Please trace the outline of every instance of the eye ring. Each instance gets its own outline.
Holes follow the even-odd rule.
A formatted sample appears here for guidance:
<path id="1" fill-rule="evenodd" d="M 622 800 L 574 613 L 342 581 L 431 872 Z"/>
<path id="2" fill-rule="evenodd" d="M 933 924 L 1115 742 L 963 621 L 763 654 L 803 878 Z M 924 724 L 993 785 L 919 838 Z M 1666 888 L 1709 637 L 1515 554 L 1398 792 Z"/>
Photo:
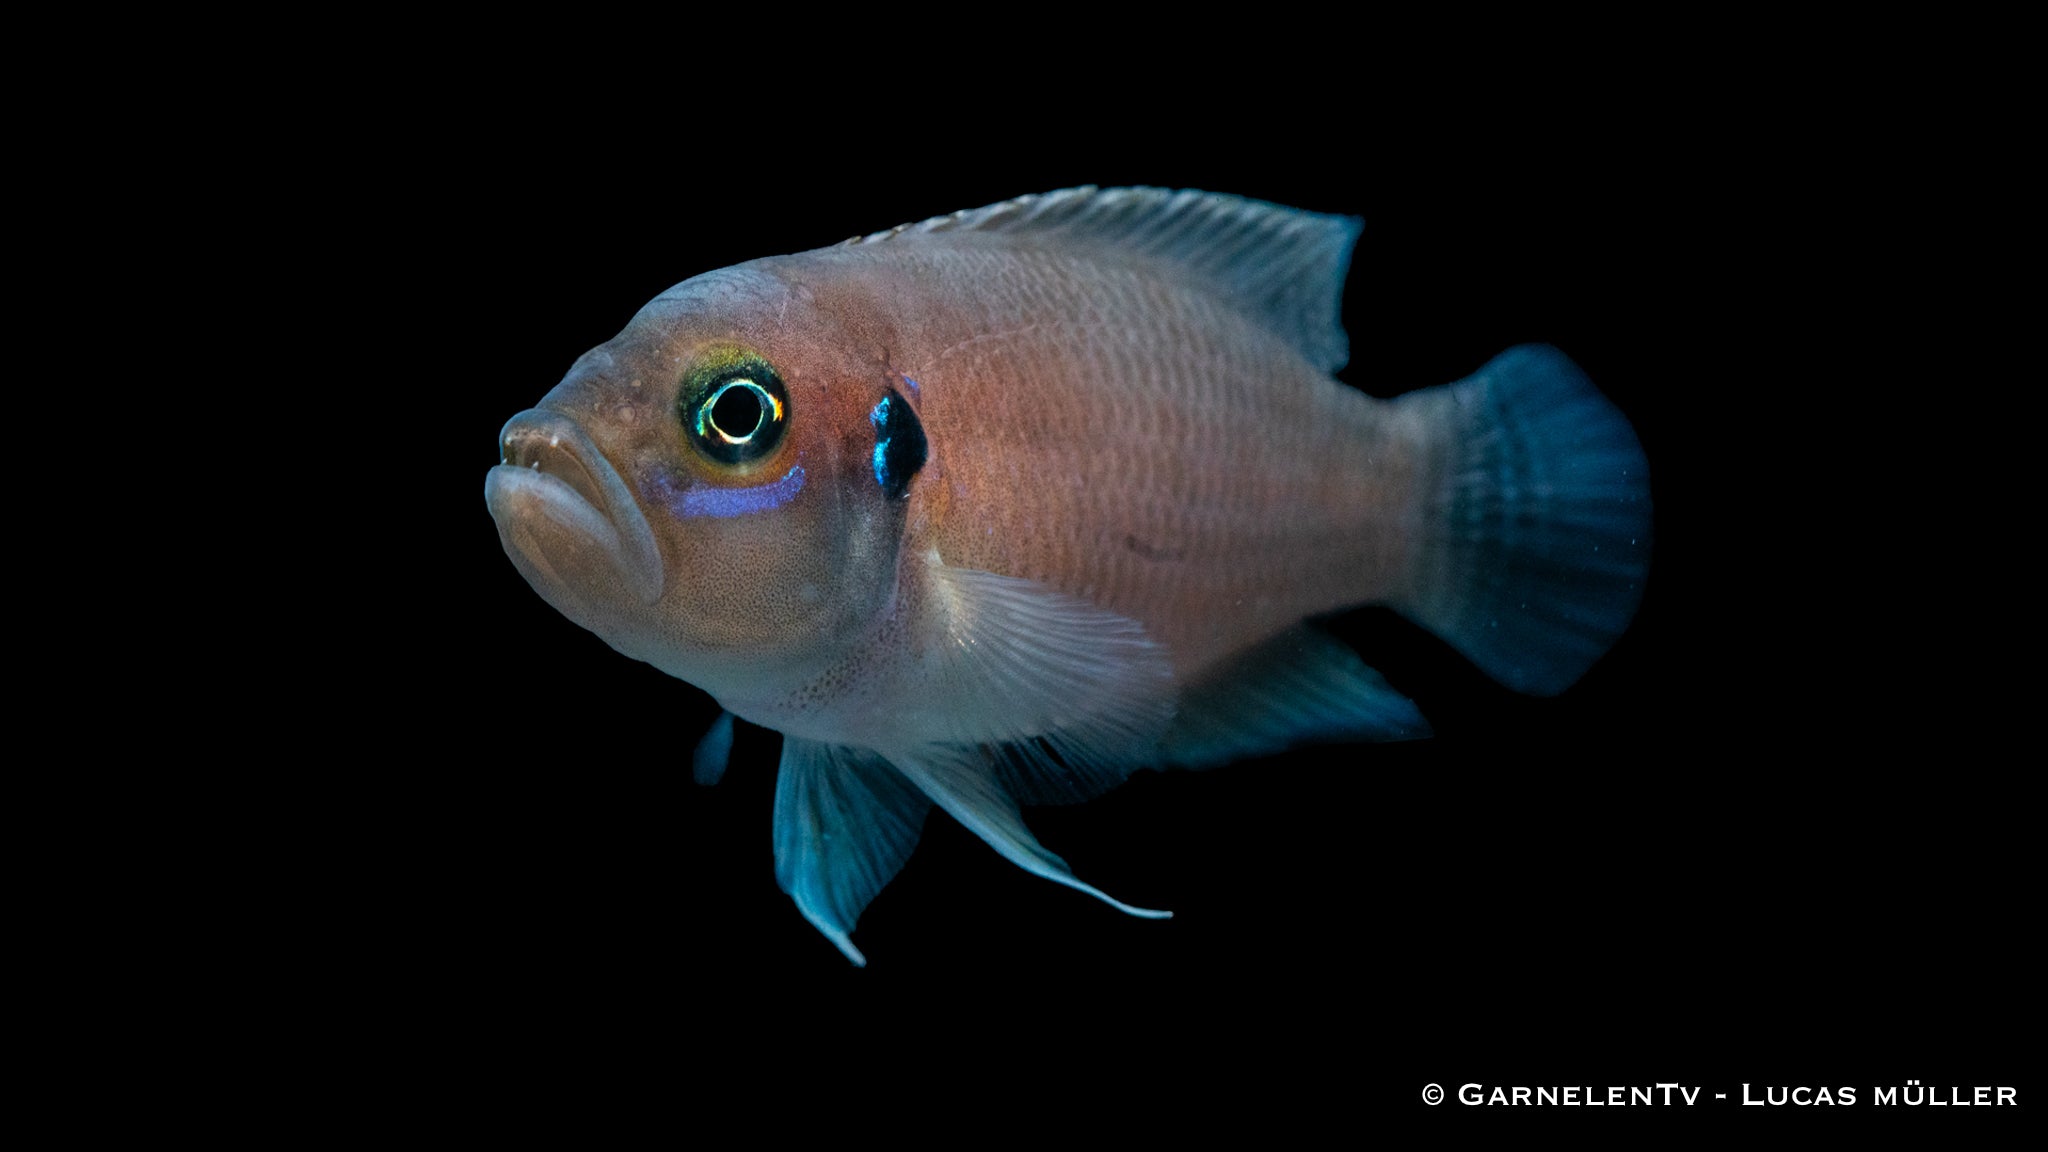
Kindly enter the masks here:
<path id="1" fill-rule="evenodd" d="M 698 406 L 697 433 L 708 438 L 714 437 L 723 445 L 744 449 L 754 437 L 781 423 L 783 416 L 781 400 L 753 380 L 742 377 L 722 384 Z M 721 420 L 720 411 L 727 413 Z"/>
<path id="2" fill-rule="evenodd" d="M 678 414 L 692 442 L 700 452 L 720 464 L 739 465 L 762 459 L 779 443 L 789 420 L 787 393 L 777 373 L 758 357 L 744 354 L 699 372 L 684 390 Z"/>

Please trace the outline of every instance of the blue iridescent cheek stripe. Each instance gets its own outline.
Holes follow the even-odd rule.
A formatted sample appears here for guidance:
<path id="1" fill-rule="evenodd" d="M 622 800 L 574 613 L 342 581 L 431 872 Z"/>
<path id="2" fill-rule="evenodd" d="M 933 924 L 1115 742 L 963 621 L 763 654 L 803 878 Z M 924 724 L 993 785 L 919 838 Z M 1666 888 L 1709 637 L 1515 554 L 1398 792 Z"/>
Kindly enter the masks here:
<path id="1" fill-rule="evenodd" d="M 666 476 L 657 477 L 656 483 L 664 502 L 677 516 L 685 518 L 707 517 L 728 518 L 771 510 L 788 502 L 804 487 L 805 469 L 800 463 L 779 478 L 766 484 L 742 488 L 724 488 L 708 486 L 679 487 Z"/>
<path id="2" fill-rule="evenodd" d="M 908 387 L 912 398 L 920 397 L 921 387 L 918 381 L 903 374 L 902 378 Z"/>

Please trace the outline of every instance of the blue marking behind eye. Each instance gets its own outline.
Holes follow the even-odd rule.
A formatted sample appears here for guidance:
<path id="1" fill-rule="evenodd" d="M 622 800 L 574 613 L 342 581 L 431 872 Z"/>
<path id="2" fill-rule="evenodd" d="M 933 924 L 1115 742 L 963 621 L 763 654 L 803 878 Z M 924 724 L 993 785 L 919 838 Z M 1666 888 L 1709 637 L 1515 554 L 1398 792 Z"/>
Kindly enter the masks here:
<path id="1" fill-rule="evenodd" d="M 805 469 L 800 463 L 776 480 L 756 486 L 741 488 L 724 488 L 708 486 L 696 486 L 679 489 L 666 475 L 657 479 L 663 500 L 676 515 L 686 518 L 705 517 L 728 518 L 771 510 L 788 502 L 804 487 Z"/>
<path id="2" fill-rule="evenodd" d="M 894 392 L 880 400 L 869 415 L 877 437 L 872 459 L 872 468 L 875 479 L 889 500 L 903 499 L 907 494 L 909 482 L 926 461 L 927 447 L 922 427 L 913 408 Z"/>
<path id="3" fill-rule="evenodd" d="M 909 389 L 912 397 L 919 397 L 921 391 L 919 382 L 905 375 L 902 377 Z"/>
<path id="4" fill-rule="evenodd" d="M 870 413 L 870 420 L 877 433 L 877 439 L 872 458 L 872 470 L 877 483 L 885 489 L 890 488 L 890 478 L 888 462 L 889 438 L 886 433 L 889 417 L 891 397 L 884 397 Z"/>

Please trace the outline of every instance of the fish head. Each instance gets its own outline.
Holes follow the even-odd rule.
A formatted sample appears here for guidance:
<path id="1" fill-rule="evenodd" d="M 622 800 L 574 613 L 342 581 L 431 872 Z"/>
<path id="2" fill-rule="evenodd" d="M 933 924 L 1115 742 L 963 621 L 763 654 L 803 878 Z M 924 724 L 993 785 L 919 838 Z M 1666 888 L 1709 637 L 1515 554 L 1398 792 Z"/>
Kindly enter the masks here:
<path id="1" fill-rule="evenodd" d="M 487 501 L 510 559 L 547 602 L 618 649 L 730 701 L 788 689 L 870 629 L 891 602 L 905 506 L 876 481 L 877 411 L 892 393 L 884 336 L 865 320 L 867 309 L 835 307 L 823 289 L 758 262 L 695 277 L 648 303 L 616 338 L 584 355 L 536 407 L 512 418 L 501 435 L 502 461 L 487 478 Z"/>

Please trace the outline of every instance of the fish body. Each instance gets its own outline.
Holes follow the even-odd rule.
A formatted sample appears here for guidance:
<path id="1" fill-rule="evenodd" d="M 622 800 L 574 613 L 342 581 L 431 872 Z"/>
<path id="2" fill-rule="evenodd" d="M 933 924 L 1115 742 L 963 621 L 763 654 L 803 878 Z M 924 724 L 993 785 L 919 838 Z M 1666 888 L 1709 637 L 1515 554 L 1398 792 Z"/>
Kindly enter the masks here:
<path id="1" fill-rule="evenodd" d="M 1504 684 L 1541 695 L 1563 690 L 1613 642 L 1639 603 L 1650 543 L 1647 470 L 1630 426 L 1555 349 L 1512 349 L 1467 381 L 1381 402 L 1332 380 L 1347 353 L 1337 305 L 1358 222 L 1206 193 L 1079 189 L 998 204 L 803 254 L 756 261 L 686 280 L 647 305 L 617 338 L 583 357 L 536 409 L 513 418 L 486 493 L 508 555 L 547 600 L 623 652 L 706 689 L 730 713 L 785 734 L 775 816 L 777 876 L 804 914 L 854 961 L 853 921 L 908 856 L 930 807 L 943 808 L 1020 866 L 1143 915 L 1083 883 L 1028 833 L 1020 806 L 1090 798 L 1144 767 L 1203 767 L 1312 740 L 1410 738 L 1428 733 L 1420 713 L 1351 651 L 1302 622 L 1359 604 L 1387 604 L 1441 635 Z M 731 729 L 723 720 L 696 753 L 697 777 L 716 779 Z"/>

